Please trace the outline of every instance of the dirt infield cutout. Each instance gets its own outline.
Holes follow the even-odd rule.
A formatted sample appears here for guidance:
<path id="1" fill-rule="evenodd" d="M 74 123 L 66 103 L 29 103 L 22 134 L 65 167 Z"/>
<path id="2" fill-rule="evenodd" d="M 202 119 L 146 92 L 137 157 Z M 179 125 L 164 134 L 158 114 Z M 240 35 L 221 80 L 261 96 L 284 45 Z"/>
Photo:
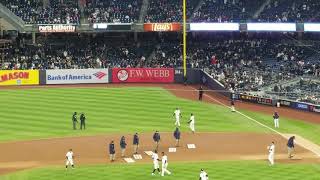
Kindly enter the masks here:
<path id="1" fill-rule="evenodd" d="M 26 141 L 18 142 L 0 143 L 1 156 L 0 163 L 0 172 L 3 174 L 17 170 L 52 165 L 59 165 L 64 166 L 65 158 L 65 154 L 69 148 L 73 149 L 75 157 L 75 165 L 109 163 L 107 145 L 106 143 L 113 139 L 118 143 L 122 134 L 115 135 L 80 137 L 61 138 L 41 140 Z M 222 160 L 266 160 L 267 156 L 267 152 L 266 147 L 271 141 L 275 141 L 277 149 L 276 154 L 276 161 L 287 162 L 295 162 L 287 159 L 286 139 L 276 134 L 240 133 L 198 133 L 196 134 L 182 133 L 181 147 L 177 148 L 178 153 L 170 153 L 170 157 L 171 161 L 199 161 Z M 151 157 L 144 153 L 145 150 L 152 149 L 154 144 L 152 141 L 152 134 L 140 134 L 140 143 L 139 153 L 142 155 L 143 159 L 134 163 L 152 163 Z M 304 157 L 298 162 L 319 162 L 319 159 L 311 152 L 298 145 L 296 148 L 296 157 Z M 168 152 L 169 148 L 176 143 L 171 133 L 161 133 L 162 140 L 158 152 Z M 120 147 L 116 143 L 116 159 L 115 163 L 125 163 L 119 154 Z M 126 158 L 133 158 L 133 148 L 129 146 L 126 152 Z M 187 149 L 187 145 L 191 142 L 196 142 L 197 149 Z M 132 137 L 132 134 L 126 134 L 125 137 Z M 23 153 L 20 152 L 23 146 Z"/>

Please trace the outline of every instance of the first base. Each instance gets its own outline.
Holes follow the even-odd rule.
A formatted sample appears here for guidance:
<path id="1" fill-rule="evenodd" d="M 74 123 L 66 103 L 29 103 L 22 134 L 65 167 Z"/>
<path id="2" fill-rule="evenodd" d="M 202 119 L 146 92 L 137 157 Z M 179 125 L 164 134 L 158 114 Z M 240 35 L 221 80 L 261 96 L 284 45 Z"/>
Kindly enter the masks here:
<path id="1" fill-rule="evenodd" d="M 169 148 L 169 152 L 176 152 L 176 148 Z"/>
<path id="2" fill-rule="evenodd" d="M 139 154 L 134 154 L 133 156 L 135 160 L 141 160 L 142 158 L 143 157 Z"/>
<path id="3" fill-rule="evenodd" d="M 196 148 L 195 144 L 187 144 L 188 149 L 195 149 Z"/>
<path id="4" fill-rule="evenodd" d="M 124 160 L 128 163 L 134 163 L 135 161 L 131 158 L 124 158 Z"/>
<path id="5" fill-rule="evenodd" d="M 145 153 L 146 154 L 150 156 L 152 156 L 153 152 L 151 151 L 144 151 Z"/>

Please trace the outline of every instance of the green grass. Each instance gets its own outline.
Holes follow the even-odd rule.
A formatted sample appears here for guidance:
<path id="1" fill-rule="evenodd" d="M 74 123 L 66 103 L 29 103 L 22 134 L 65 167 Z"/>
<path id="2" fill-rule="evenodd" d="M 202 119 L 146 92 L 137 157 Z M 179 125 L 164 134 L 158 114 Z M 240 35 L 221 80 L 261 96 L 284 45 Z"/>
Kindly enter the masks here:
<path id="1" fill-rule="evenodd" d="M 229 109 L 222 106 L 177 98 L 167 91 L 159 88 L 83 88 L 79 89 L 69 88 L 14 90 L 0 90 L 1 105 L 0 114 L 0 142 L 44 138 L 71 136 L 81 136 L 122 132 L 128 133 L 139 132 L 151 132 L 155 130 L 164 131 L 172 131 L 174 122 L 172 114 L 176 107 L 180 107 L 182 111 L 182 130 L 187 132 L 187 121 L 191 112 L 195 114 L 197 131 L 208 132 L 252 132 L 271 133 L 269 130 L 236 113 L 231 113 Z M 320 169 L 320 164 L 277 164 L 273 167 L 269 167 L 266 162 L 245 161 L 239 162 L 216 162 L 180 163 L 170 163 L 169 168 L 175 174 L 164 178 L 150 176 L 151 164 L 119 165 L 121 164 L 110 165 L 82 166 L 72 171 L 67 172 L 61 167 L 50 167 L 15 173 L 4 176 L 0 176 L 0 180 L 49 179 L 78 179 L 115 179 L 119 180 L 130 179 L 148 180 L 153 179 L 180 179 L 185 180 L 198 178 L 200 168 L 205 168 L 212 179 L 235 180 L 266 180 L 270 179 L 293 180 L 297 179 L 312 180 L 319 179 Z M 320 145 L 320 125 L 280 117 L 280 132 L 298 134 Z M 87 131 L 72 130 L 71 116 L 74 111 L 87 113 Z M 273 128 L 272 116 L 245 110 L 243 113 Z"/>
<path id="2" fill-rule="evenodd" d="M 158 176 L 151 176 L 152 164 L 142 164 L 120 165 L 109 165 L 85 166 L 77 167 L 76 169 L 67 171 L 62 167 L 53 167 L 37 169 L 30 171 L 25 171 L 0 177 L 0 180 L 67 180 L 85 180 L 89 179 L 100 180 L 110 179 L 123 180 L 139 179 L 140 180 L 165 179 L 180 180 L 195 180 L 199 178 L 199 172 L 201 168 L 204 168 L 209 175 L 209 179 L 220 180 L 277 180 L 275 179 L 284 180 L 297 180 L 301 179 L 306 180 L 319 180 L 320 168 L 320 164 L 277 164 L 270 168 L 266 162 L 245 161 L 239 162 L 221 162 L 216 162 L 183 163 L 171 163 L 168 168 L 173 174 L 169 176 L 162 177 Z"/>
<path id="3" fill-rule="evenodd" d="M 150 132 L 156 130 L 163 131 L 173 131 L 173 127 L 174 121 L 172 115 L 175 108 L 179 106 L 182 110 L 182 130 L 187 130 L 187 122 L 191 112 L 195 113 L 196 119 L 196 130 L 201 131 L 246 132 L 269 132 L 267 130 L 241 116 L 231 112 L 227 109 L 221 106 L 202 103 L 177 98 L 170 93 L 160 88 L 87 88 L 77 89 L 73 88 L 57 89 L 53 89 L 5 90 L 0 91 L 1 106 L 0 115 L 0 141 L 6 141 L 30 139 L 55 137 L 88 135 L 119 132 Z M 82 132 L 72 130 L 71 116 L 74 111 L 81 112 L 85 112 L 87 119 L 87 130 Z"/>

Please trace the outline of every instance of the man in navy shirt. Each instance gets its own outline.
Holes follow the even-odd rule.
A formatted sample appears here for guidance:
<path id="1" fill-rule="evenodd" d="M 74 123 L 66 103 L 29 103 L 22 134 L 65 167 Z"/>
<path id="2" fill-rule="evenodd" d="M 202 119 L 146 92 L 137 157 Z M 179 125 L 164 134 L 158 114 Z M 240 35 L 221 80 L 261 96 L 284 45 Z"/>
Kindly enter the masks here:
<path id="1" fill-rule="evenodd" d="M 133 144 L 134 150 L 134 154 L 137 154 L 138 153 L 139 141 L 138 133 L 135 133 L 134 137 L 133 138 Z"/>
<path id="2" fill-rule="evenodd" d="M 109 145 L 110 162 L 111 161 L 112 163 L 115 159 L 115 148 L 114 141 L 112 140 Z"/>
<path id="3" fill-rule="evenodd" d="M 74 113 L 72 117 L 73 126 L 73 130 L 76 130 L 76 124 L 78 123 L 77 118 L 77 112 L 74 112 Z"/>
<path id="4" fill-rule="evenodd" d="M 156 131 L 153 136 L 153 139 L 156 145 L 156 146 L 155 150 L 158 150 L 160 139 L 160 135 L 158 131 Z"/>
<path id="5" fill-rule="evenodd" d="M 180 136 L 181 134 L 178 127 L 177 129 L 176 127 L 176 131 L 175 129 L 173 136 L 174 135 L 175 140 L 176 138 L 176 145 L 174 146 L 179 147 Z"/>
<path id="6" fill-rule="evenodd" d="M 125 152 L 127 144 L 126 143 L 125 138 L 126 137 L 122 136 L 120 142 L 121 153 L 121 157 L 124 157 L 125 156 Z"/>
<path id="7" fill-rule="evenodd" d="M 287 144 L 288 150 L 288 157 L 291 159 L 293 157 L 292 153 L 294 149 L 294 144 L 295 136 L 291 136 L 293 137 L 290 137 Z"/>

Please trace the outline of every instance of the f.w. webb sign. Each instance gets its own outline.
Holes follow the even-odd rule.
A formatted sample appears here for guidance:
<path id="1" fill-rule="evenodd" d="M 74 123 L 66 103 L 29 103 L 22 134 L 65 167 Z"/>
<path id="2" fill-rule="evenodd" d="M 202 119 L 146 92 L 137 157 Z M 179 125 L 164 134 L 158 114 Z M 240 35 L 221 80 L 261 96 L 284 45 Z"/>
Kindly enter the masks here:
<path id="1" fill-rule="evenodd" d="M 112 82 L 118 83 L 125 82 L 144 82 L 163 83 L 169 83 L 174 82 L 174 69 L 172 68 L 113 68 L 112 71 Z"/>

